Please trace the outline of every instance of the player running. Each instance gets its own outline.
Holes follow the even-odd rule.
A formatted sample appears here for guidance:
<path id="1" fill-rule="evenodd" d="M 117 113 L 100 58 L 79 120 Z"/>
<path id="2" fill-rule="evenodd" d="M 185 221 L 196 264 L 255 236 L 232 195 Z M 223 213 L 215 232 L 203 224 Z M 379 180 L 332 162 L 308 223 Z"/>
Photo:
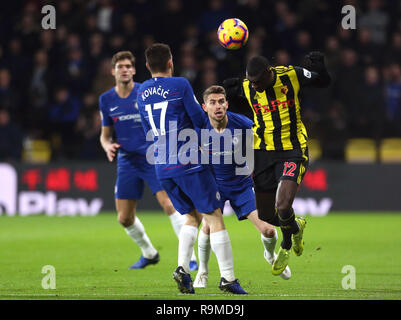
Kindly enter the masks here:
<path id="1" fill-rule="evenodd" d="M 247 167 L 245 162 L 241 164 L 236 161 L 235 152 L 240 152 L 244 154 L 246 140 L 246 130 L 252 128 L 253 122 L 245 116 L 235 113 L 227 112 L 228 106 L 225 90 L 223 87 L 215 85 L 206 89 L 203 95 L 204 104 L 202 105 L 203 109 L 207 112 L 208 118 L 203 128 L 212 132 L 207 141 L 202 141 L 202 149 L 209 157 L 209 161 L 213 170 L 217 185 L 220 193 L 222 206 L 228 199 L 239 221 L 249 219 L 261 234 L 261 240 L 264 247 L 264 256 L 269 264 L 273 264 L 275 257 L 275 247 L 277 240 L 277 232 L 273 226 L 259 219 L 256 208 L 255 197 L 253 189 L 253 181 L 250 175 L 240 175 L 235 171 L 240 167 Z M 199 269 L 194 282 L 194 287 L 199 287 L 206 288 L 208 280 L 208 263 L 210 255 L 209 226 L 203 221 L 198 241 L 198 247 Z M 287 280 L 292 276 L 288 265 L 281 275 L 282 278 Z M 228 150 L 224 141 L 227 138 L 231 141 L 230 150 Z M 225 161 L 228 154 L 232 161 Z M 220 140 L 219 143 L 213 142 L 213 138 Z M 218 157 L 213 164 L 213 157 Z"/>
<path id="2" fill-rule="evenodd" d="M 146 161 L 146 151 L 150 144 L 145 138 L 137 105 L 137 94 L 139 83 L 134 82 L 133 77 L 136 73 L 135 66 L 135 58 L 130 51 L 122 51 L 115 54 L 112 58 L 112 74 L 115 78 L 116 86 L 102 94 L 99 99 L 100 112 L 102 120 L 102 127 L 100 139 L 101 144 L 110 162 L 117 156 L 117 177 L 115 187 L 115 200 L 119 223 L 123 226 L 126 232 L 140 248 L 142 252 L 140 259 L 129 269 L 141 269 L 151 264 L 157 264 L 160 258 L 159 254 L 152 244 L 141 221 L 136 215 L 137 201 L 142 198 L 144 187 L 144 181 L 146 181 L 164 211 L 169 217 L 177 238 L 185 219 L 176 211 L 166 193 L 160 185 L 156 176 L 155 167 Z M 196 257 L 193 252 L 191 260 L 192 271 L 197 269 Z M 113 127 L 116 135 L 116 142 L 113 142 Z"/>
<path id="3" fill-rule="evenodd" d="M 160 182 L 168 194 L 175 207 L 181 214 L 185 214 L 186 220 L 179 237 L 178 266 L 174 272 L 173 277 L 182 293 L 194 293 L 193 283 L 189 271 L 189 262 L 198 233 L 198 229 L 203 217 L 210 227 L 210 236 L 211 248 L 216 255 L 221 275 L 219 286 L 221 290 L 237 294 L 248 294 L 240 285 L 234 274 L 232 249 L 230 239 L 224 223 L 221 211 L 220 196 L 213 176 L 209 168 L 200 163 L 200 154 L 198 140 L 194 128 L 202 126 L 206 116 L 194 95 L 192 88 L 187 80 L 181 77 L 173 77 L 173 63 L 171 51 L 168 45 L 157 43 L 146 49 L 145 54 L 147 67 L 151 73 L 152 78 L 146 81 L 140 86 L 138 96 L 138 105 L 145 131 L 154 138 L 156 150 L 155 154 L 156 172 Z"/>
<path id="4" fill-rule="evenodd" d="M 299 95 L 300 89 L 306 86 L 327 87 L 331 80 L 324 63 L 324 55 L 319 52 L 312 52 L 307 55 L 305 60 L 308 69 L 294 66 L 282 66 L 272 67 L 267 59 L 261 56 L 256 56 L 248 62 L 246 72 L 246 79 L 229 79 L 224 81 L 224 85 L 231 108 L 235 112 L 245 114 L 254 121 L 254 154 L 255 158 L 254 179 L 257 210 L 260 219 L 281 228 L 283 236 L 282 243 L 272 267 L 272 273 L 277 276 L 284 271 L 288 264 L 291 246 L 296 256 L 302 255 L 304 246 L 303 235 L 306 223 L 305 219 L 295 216 L 292 206 L 297 190 L 303 178 L 308 166 L 307 132 L 301 120 Z"/>

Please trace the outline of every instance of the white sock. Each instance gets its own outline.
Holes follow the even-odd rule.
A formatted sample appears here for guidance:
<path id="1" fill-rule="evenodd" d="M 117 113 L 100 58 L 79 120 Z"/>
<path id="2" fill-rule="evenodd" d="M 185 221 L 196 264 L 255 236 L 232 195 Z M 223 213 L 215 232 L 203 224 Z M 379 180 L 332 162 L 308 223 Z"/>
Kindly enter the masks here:
<path id="1" fill-rule="evenodd" d="M 150 259 L 154 257 L 157 253 L 157 251 L 153 246 L 150 240 L 145 231 L 145 229 L 138 217 L 135 217 L 134 223 L 131 226 L 124 228 L 126 232 L 140 248 L 144 257 Z"/>
<path id="2" fill-rule="evenodd" d="M 208 264 L 210 256 L 211 250 L 210 237 L 207 233 L 206 235 L 202 230 L 199 232 L 198 241 L 198 250 L 199 264 L 199 268 L 198 272 L 201 273 L 208 273 Z"/>
<path id="3" fill-rule="evenodd" d="M 179 237 L 181 228 L 184 224 L 186 220 L 185 216 L 180 214 L 177 210 L 173 214 L 169 215 L 170 220 L 173 228 L 177 236 L 178 239 Z M 194 250 L 193 250 L 192 254 L 191 261 L 196 261 L 196 256 Z"/>
<path id="4" fill-rule="evenodd" d="M 193 251 L 198 232 L 198 228 L 193 226 L 187 225 L 182 225 L 179 238 L 178 259 L 178 266 L 182 266 L 184 268 L 185 272 L 189 273 L 189 263 L 191 258 L 191 254 Z"/>
<path id="5" fill-rule="evenodd" d="M 216 256 L 218 263 L 221 275 L 221 277 L 224 277 L 227 281 L 231 281 L 235 280 L 233 265 L 233 261 L 232 248 L 229 236 L 227 230 L 220 230 L 222 231 L 215 232 L 210 234 L 210 241 L 211 247 Z"/>
<path id="6" fill-rule="evenodd" d="M 184 215 L 182 215 L 177 211 L 176 210 L 173 214 L 169 215 L 170 220 L 175 233 L 179 239 L 180 230 L 181 228 L 184 224 L 186 220 Z"/>
<path id="7" fill-rule="evenodd" d="M 271 238 L 266 238 L 262 233 L 261 236 L 261 240 L 264 247 L 268 253 L 268 255 L 270 258 L 270 260 L 274 259 L 274 255 L 276 243 L 278 238 L 277 232 L 275 229 L 275 235 Z"/>

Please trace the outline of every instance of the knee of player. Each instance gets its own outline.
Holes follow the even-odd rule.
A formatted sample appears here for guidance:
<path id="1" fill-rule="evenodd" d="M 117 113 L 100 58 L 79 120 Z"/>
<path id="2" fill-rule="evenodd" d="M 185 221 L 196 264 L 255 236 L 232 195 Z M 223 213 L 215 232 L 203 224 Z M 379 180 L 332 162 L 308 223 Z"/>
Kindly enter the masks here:
<path id="1" fill-rule="evenodd" d="M 134 217 L 130 217 L 119 213 L 117 219 L 120 224 L 124 227 L 128 227 L 132 225 L 133 225 L 134 221 Z"/>
<path id="2" fill-rule="evenodd" d="M 274 237 L 276 232 L 274 226 L 271 225 L 266 223 L 263 227 L 261 231 L 262 235 L 266 238 L 272 238 Z"/>
<path id="3" fill-rule="evenodd" d="M 167 195 L 168 194 L 162 193 L 160 193 L 158 197 L 157 196 L 158 201 L 164 212 L 168 214 L 169 215 L 175 212 L 176 211 L 171 201 Z"/>
<path id="4" fill-rule="evenodd" d="M 172 204 L 171 201 L 165 201 L 167 202 L 162 205 L 162 207 L 163 211 L 169 215 L 175 212 L 176 210 Z"/>
<path id="5" fill-rule="evenodd" d="M 210 227 L 207 223 L 203 222 L 202 223 L 202 229 L 203 233 L 208 234 L 210 234 Z"/>

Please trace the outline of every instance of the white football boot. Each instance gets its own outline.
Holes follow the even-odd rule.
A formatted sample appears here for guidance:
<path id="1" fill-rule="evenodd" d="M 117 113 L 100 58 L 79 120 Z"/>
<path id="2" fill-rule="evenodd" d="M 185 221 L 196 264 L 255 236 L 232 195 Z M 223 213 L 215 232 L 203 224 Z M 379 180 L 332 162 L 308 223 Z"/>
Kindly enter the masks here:
<path id="1" fill-rule="evenodd" d="M 206 272 L 198 272 L 194 281 L 193 286 L 195 288 L 206 288 L 208 283 L 208 273 Z"/>

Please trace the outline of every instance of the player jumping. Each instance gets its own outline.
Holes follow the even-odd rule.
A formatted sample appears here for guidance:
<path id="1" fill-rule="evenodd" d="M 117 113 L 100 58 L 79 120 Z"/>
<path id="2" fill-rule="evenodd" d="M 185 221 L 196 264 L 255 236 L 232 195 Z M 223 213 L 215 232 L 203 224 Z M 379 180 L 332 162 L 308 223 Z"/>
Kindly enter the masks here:
<path id="1" fill-rule="evenodd" d="M 306 223 L 305 219 L 295 216 L 292 206 L 297 190 L 303 178 L 308 166 L 307 132 L 301 120 L 299 92 L 301 88 L 306 86 L 327 87 L 330 83 L 331 79 L 325 67 L 323 54 L 319 52 L 311 52 L 306 57 L 305 61 L 308 69 L 294 66 L 282 66 L 272 67 L 267 59 L 261 56 L 256 56 L 248 62 L 246 72 L 246 79 L 229 79 L 224 81 L 224 85 L 231 108 L 235 112 L 245 114 L 254 121 L 254 152 L 255 160 L 254 177 L 256 202 L 259 218 L 271 224 L 281 227 L 283 238 L 280 249 L 272 267 L 272 273 L 277 276 L 284 271 L 288 264 L 291 246 L 296 256 L 301 256 L 304 247 L 303 234 Z"/>

